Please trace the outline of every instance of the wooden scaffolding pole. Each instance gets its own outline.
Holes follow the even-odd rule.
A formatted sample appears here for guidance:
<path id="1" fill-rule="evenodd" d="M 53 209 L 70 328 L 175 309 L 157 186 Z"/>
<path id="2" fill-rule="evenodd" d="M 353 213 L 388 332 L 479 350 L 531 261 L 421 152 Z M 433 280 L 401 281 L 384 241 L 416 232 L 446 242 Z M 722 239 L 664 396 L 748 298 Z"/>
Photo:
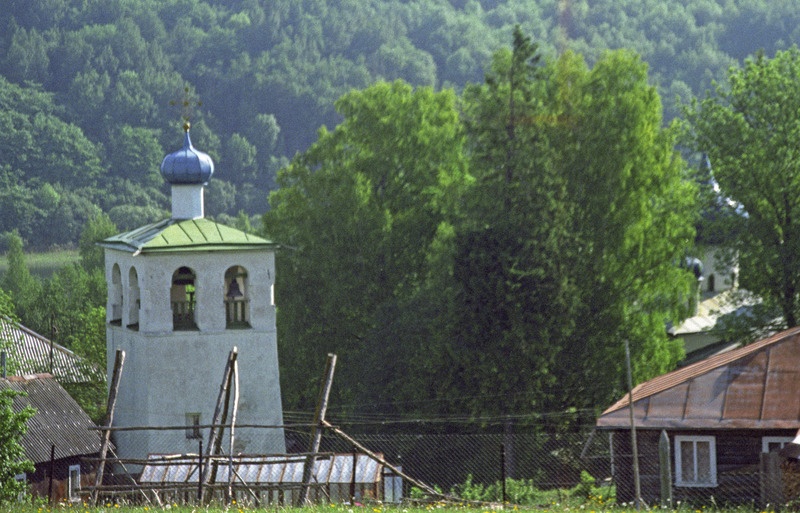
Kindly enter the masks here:
<path id="1" fill-rule="evenodd" d="M 115 356 L 115 360 L 112 377 L 112 380 L 110 384 L 105 423 L 106 428 L 110 428 L 113 422 L 114 412 L 125 356 L 125 352 L 121 350 L 117 350 Z M 110 429 L 105 429 L 102 434 L 102 440 L 100 454 L 100 463 L 97 470 L 94 489 L 91 494 L 91 503 L 96 504 L 98 497 L 98 489 L 102 483 L 110 439 L 111 432 Z"/>
<path id="2" fill-rule="evenodd" d="M 351 444 L 359 451 L 366 455 L 370 458 L 388 468 L 407 481 L 421 489 L 431 496 L 447 500 L 455 500 L 463 502 L 475 502 L 473 501 L 465 501 L 462 499 L 438 492 L 430 486 L 406 474 L 400 469 L 393 465 L 377 454 L 371 451 L 356 440 L 328 422 L 323 420 L 321 424 L 346 441 Z"/>
<path id="3" fill-rule="evenodd" d="M 224 430 L 224 420 L 227 415 L 228 403 L 230 391 L 230 387 L 234 366 L 238 356 L 238 350 L 235 346 L 230 352 L 227 360 L 220 387 L 220 391 L 217 402 L 212 423 L 215 427 L 210 430 L 207 452 L 208 462 L 204 467 L 201 479 L 203 485 L 207 485 L 213 480 L 217 465 L 211 463 L 212 457 L 221 452 L 222 437 Z M 201 502 L 203 498 L 201 493 Z"/>
<path id="4" fill-rule="evenodd" d="M 316 459 L 316 455 L 319 451 L 321 443 L 323 423 L 324 422 L 337 358 L 335 354 L 329 353 L 327 356 L 327 360 L 324 379 L 319 395 L 315 417 L 312 427 L 312 435 L 307 458 L 303 469 L 302 486 L 298 497 L 297 506 L 304 506 L 308 501 L 308 494 Z"/>

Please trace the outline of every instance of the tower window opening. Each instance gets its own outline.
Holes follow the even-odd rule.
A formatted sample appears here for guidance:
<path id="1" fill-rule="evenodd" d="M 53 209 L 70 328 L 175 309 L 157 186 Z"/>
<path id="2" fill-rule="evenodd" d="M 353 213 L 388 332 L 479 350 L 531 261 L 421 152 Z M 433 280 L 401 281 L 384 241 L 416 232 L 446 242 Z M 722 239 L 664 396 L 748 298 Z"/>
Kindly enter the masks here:
<path id="1" fill-rule="evenodd" d="M 247 276 L 246 270 L 240 266 L 233 266 L 226 271 L 225 276 L 225 290 L 224 301 L 226 316 L 226 328 L 230 329 L 245 328 L 250 328 L 249 317 L 249 306 Z"/>
<path id="2" fill-rule="evenodd" d="M 129 271 L 128 290 L 127 297 L 129 298 L 127 302 L 129 307 L 127 324 L 127 328 L 133 330 L 139 330 L 139 315 L 141 307 L 140 296 L 140 292 L 138 280 L 138 274 L 135 268 L 131 267 Z"/>
<path id="3" fill-rule="evenodd" d="M 195 320 L 195 307 L 196 303 L 195 290 L 195 283 L 196 277 L 194 272 L 189 267 L 181 267 L 173 274 L 170 298 L 173 318 L 173 330 L 196 330 L 197 326 Z"/>
<path id="4" fill-rule="evenodd" d="M 110 323 L 117 326 L 121 326 L 122 322 L 123 304 L 123 299 L 122 280 L 120 268 L 118 264 L 114 264 L 112 271 L 112 284 L 109 295 L 111 300 L 110 311 Z"/>

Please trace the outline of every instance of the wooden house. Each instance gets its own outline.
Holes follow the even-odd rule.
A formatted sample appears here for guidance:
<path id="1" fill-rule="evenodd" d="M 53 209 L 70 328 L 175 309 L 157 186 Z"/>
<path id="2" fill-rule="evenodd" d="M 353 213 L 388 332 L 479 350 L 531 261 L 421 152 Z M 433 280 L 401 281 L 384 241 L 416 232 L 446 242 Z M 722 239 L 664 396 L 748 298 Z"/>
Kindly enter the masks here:
<path id="1" fill-rule="evenodd" d="M 800 326 L 743 347 L 710 357 L 638 385 L 633 391 L 633 422 L 635 426 L 642 500 L 651 505 L 661 500 L 660 473 L 666 465 L 659 462 L 658 444 L 662 431 L 667 434 L 670 445 L 671 490 L 674 501 L 712 501 L 718 503 L 761 503 L 764 491 L 764 475 L 759 471 L 762 454 L 781 449 L 793 440 L 800 427 Z M 611 441 L 612 464 L 618 502 L 629 502 L 635 499 L 633 473 L 630 399 L 627 395 L 602 413 L 597 422 L 597 429 L 608 433 Z"/>
<path id="2" fill-rule="evenodd" d="M 72 398 L 50 374 L 34 374 L 22 376 L 14 376 L 0 379 L 0 389 L 12 389 L 25 394 L 14 398 L 13 408 L 16 412 L 29 405 L 37 411 L 28 422 L 28 429 L 21 441 L 26 457 L 35 464 L 34 473 L 18 477 L 27 481 L 32 495 L 59 501 L 75 501 L 81 498 L 81 490 L 94 484 L 96 464 L 88 462 L 85 458 L 98 458 L 102 441 L 99 432 L 91 429 L 94 425 L 88 416 Z"/>

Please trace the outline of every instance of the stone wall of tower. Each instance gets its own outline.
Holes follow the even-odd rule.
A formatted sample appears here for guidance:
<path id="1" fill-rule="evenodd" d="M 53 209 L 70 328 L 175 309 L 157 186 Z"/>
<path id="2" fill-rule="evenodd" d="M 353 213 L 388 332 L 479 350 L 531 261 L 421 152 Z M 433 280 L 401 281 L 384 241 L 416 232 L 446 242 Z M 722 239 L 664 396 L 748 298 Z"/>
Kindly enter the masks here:
<path id="1" fill-rule="evenodd" d="M 126 357 L 115 413 L 115 426 L 184 426 L 188 413 L 201 413 L 200 424 L 211 424 L 228 354 L 234 346 L 238 351 L 239 379 L 239 402 L 237 423 L 279 426 L 282 420 L 273 293 L 274 279 L 274 252 L 268 249 L 253 249 L 238 251 L 187 251 L 179 253 L 133 254 L 128 252 L 106 249 L 106 274 L 109 285 L 107 336 L 107 363 L 110 377 L 117 349 L 125 350 Z M 120 457 L 141 458 L 153 453 L 197 452 L 197 441 L 180 431 L 120 432 L 115 435 Z M 196 275 L 196 330 L 174 330 L 170 298 L 173 273 L 182 266 L 190 267 Z M 249 301 L 249 329 L 227 329 L 224 300 L 226 288 L 225 271 L 238 265 L 247 271 L 247 297 Z M 282 429 L 238 429 L 235 451 L 245 453 L 281 453 L 286 450 Z M 138 298 L 139 308 L 131 303 Z"/>

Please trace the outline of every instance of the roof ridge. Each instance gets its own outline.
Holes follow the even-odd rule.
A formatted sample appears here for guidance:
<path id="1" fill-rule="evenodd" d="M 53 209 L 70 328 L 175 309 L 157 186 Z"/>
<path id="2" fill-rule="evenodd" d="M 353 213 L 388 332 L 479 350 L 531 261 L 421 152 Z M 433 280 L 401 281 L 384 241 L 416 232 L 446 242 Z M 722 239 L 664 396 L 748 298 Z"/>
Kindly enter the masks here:
<path id="1" fill-rule="evenodd" d="M 53 375 L 49 373 L 37 373 L 33 374 L 28 374 L 12 376 L 9 376 L 3 379 L 9 382 L 25 382 L 38 380 L 49 379 L 54 379 Z"/>

